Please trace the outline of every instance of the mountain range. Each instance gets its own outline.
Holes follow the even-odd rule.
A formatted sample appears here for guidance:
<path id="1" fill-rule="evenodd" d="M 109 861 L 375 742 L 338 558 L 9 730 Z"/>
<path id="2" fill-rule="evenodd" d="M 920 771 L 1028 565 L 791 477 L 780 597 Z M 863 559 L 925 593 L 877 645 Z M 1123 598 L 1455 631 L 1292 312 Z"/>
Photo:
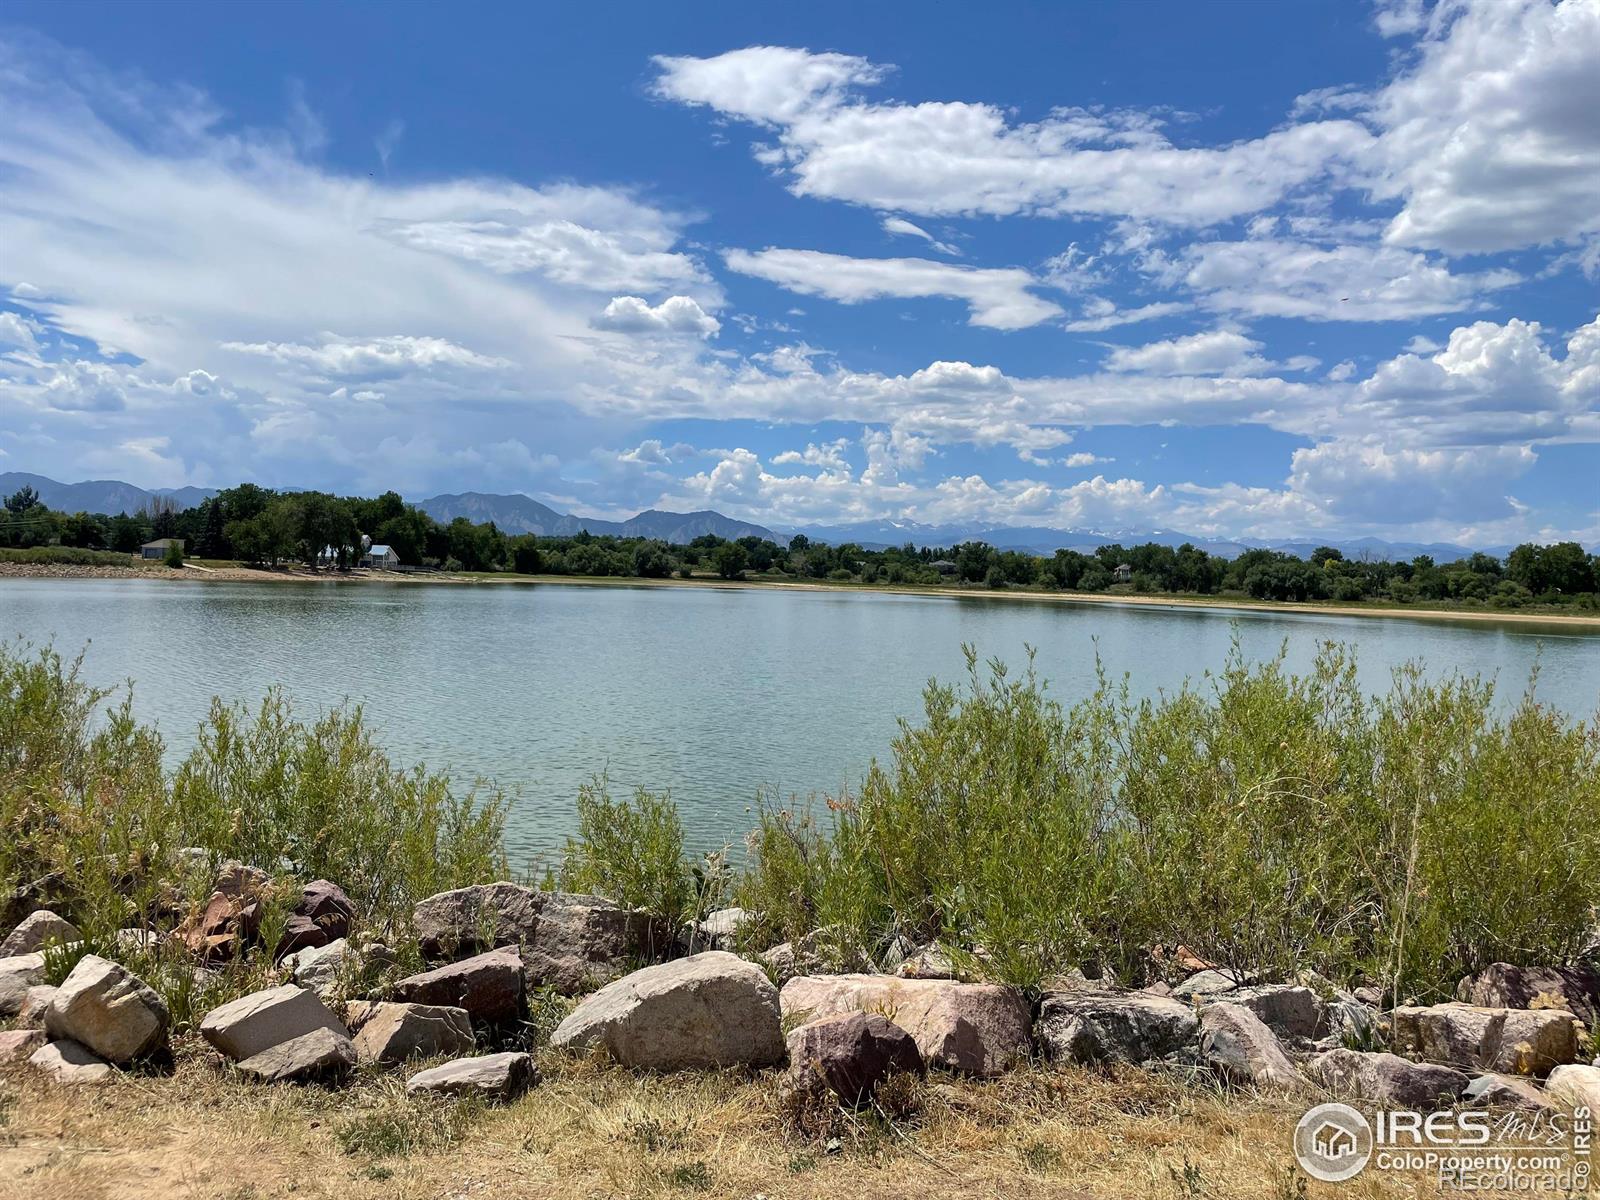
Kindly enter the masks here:
<path id="1" fill-rule="evenodd" d="M 1352 558 L 1409 559 L 1426 553 L 1440 563 L 1468 556 L 1474 549 L 1449 543 L 1390 542 L 1370 537 L 1351 539 L 1218 539 L 1180 532 L 1144 529 L 1100 530 L 968 523 L 928 524 L 904 520 L 881 520 L 825 525 L 765 527 L 708 510 L 686 513 L 648 510 L 621 522 L 562 513 L 526 495 L 468 492 L 433 496 L 413 503 L 437 521 L 446 523 L 460 516 L 475 522 L 493 521 L 505 533 L 566 537 L 584 530 L 596 535 L 653 538 L 680 545 L 706 534 L 732 539 L 749 536 L 785 542 L 797 533 L 831 545 L 852 542 L 870 550 L 905 545 L 944 547 L 980 540 L 998 548 L 1047 555 L 1062 547 L 1088 553 L 1106 544 L 1136 545 L 1152 542 L 1178 547 L 1186 542 L 1225 559 L 1262 547 L 1307 558 L 1317 546 L 1332 545 Z M 45 504 L 56 510 L 108 513 L 147 511 L 163 503 L 187 509 L 216 494 L 216 488 L 145 489 L 118 480 L 95 480 L 69 484 L 26 472 L 0 472 L 0 496 L 7 496 L 24 486 L 32 486 Z M 1480 548 L 1503 558 L 1510 546 Z"/>

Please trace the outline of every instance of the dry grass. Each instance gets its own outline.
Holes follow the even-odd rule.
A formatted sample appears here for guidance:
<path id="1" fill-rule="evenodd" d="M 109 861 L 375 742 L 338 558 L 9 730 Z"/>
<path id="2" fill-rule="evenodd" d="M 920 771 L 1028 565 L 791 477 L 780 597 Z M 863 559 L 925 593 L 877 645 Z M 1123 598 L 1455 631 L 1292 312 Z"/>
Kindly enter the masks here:
<path id="1" fill-rule="evenodd" d="M 1368 1175 L 1338 1187 L 1308 1183 L 1292 1174 L 1287 1148 L 1298 1106 L 1227 1098 L 1172 1078 L 1131 1071 L 1114 1078 L 1078 1070 L 1024 1069 L 994 1084 L 938 1079 L 928 1084 L 921 1115 L 892 1123 L 874 1116 L 839 1118 L 833 1141 L 807 1140 L 784 1125 L 777 1076 L 728 1074 L 643 1076 L 591 1062 L 546 1056 L 546 1080 L 515 1105 L 490 1110 L 409 1100 L 395 1077 L 362 1077 L 343 1090 L 243 1084 L 206 1054 L 182 1052 L 171 1076 L 126 1075 L 103 1087 L 52 1089 L 24 1067 L 0 1072 L 0 1197 L 60 1200 L 263 1200 L 270 1197 L 406 1198 L 533 1197 L 904 1197 L 1228 1198 L 1258 1200 L 1411 1198 L 1439 1194 L 1423 1179 Z"/>

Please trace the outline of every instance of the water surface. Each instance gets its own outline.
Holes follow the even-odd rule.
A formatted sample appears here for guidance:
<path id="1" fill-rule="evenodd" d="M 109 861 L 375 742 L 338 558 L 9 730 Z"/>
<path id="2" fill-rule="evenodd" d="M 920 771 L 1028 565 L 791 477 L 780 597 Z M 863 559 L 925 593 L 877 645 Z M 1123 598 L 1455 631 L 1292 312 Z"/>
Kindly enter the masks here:
<path id="1" fill-rule="evenodd" d="M 1383 691 L 1394 665 L 1421 658 L 1433 675 L 1458 669 L 1496 675 L 1506 698 L 1520 694 L 1537 659 L 1540 697 L 1572 713 L 1591 714 L 1600 698 L 1600 633 L 1548 626 L 1165 607 L 1064 604 L 860 592 L 552 585 L 423 586 L 0 579 L 0 637 L 22 637 L 72 653 L 87 643 L 86 676 L 101 685 L 133 679 L 138 714 L 159 724 L 174 760 L 189 749 L 212 695 L 253 703 L 278 683 L 307 717 L 346 698 L 361 702 L 381 741 L 398 761 L 448 768 L 460 777 L 490 776 L 517 795 L 507 834 L 514 855 L 550 852 L 573 827 L 572 802 L 580 782 L 605 767 L 616 785 L 671 789 L 698 844 L 708 846 L 743 835 L 758 787 L 789 793 L 833 792 L 855 783 L 874 756 L 885 756 L 898 717 L 920 713 L 920 691 L 931 675 L 954 680 L 963 671 L 962 642 L 1018 666 L 1030 644 L 1054 694 L 1070 702 L 1093 689 L 1096 648 L 1110 672 L 1127 673 L 1138 696 L 1171 689 L 1222 664 L 1235 634 L 1249 658 L 1271 656 L 1287 640 L 1291 666 L 1305 667 L 1328 638 L 1355 644 L 1364 688 Z"/>

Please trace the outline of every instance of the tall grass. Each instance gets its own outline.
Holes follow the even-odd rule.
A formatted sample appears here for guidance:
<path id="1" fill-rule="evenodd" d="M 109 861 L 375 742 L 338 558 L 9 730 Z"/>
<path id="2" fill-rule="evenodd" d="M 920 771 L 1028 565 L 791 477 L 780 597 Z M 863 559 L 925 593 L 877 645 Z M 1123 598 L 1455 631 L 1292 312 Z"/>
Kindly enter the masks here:
<path id="1" fill-rule="evenodd" d="M 0 646 L 0 828 L 0 895 L 51 903 L 94 939 L 105 940 L 122 926 L 177 918 L 187 902 L 204 896 L 218 864 L 232 858 L 301 880 L 324 876 L 344 886 L 372 931 L 404 930 L 416 899 L 451 887 L 503 877 L 507 869 L 501 846 L 505 801 L 494 791 L 456 792 L 444 775 L 396 768 L 371 739 L 359 708 L 338 708 L 310 722 L 298 720 L 284 697 L 272 692 L 255 713 L 216 702 L 199 731 L 198 745 L 170 777 L 163 771 L 161 736 L 133 716 L 131 696 L 89 686 L 81 676 L 81 661 L 17 644 Z"/>
<path id="2" fill-rule="evenodd" d="M 0 563 L 130 567 L 134 557 L 126 552 L 101 551 L 74 547 L 45 546 L 22 548 L 0 548 Z"/>
<path id="3" fill-rule="evenodd" d="M 1032 989 L 1074 965 L 1142 982 L 1163 948 L 1181 945 L 1218 964 L 1280 977 L 1309 968 L 1341 981 L 1381 982 L 1397 997 L 1444 997 L 1461 975 L 1494 961 L 1526 963 L 1570 960 L 1593 938 L 1600 895 L 1600 732 L 1593 721 L 1569 721 L 1527 692 L 1505 717 L 1496 714 L 1492 685 L 1468 676 L 1428 682 L 1414 666 L 1397 671 L 1387 695 L 1363 696 L 1349 652 L 1330 644 L 1305 676 L 1289 675 L 1280 658 L 1251 667 L 1236 651 L 1223 671 L 1177 693 L 1135 703 L 1103 677 L 1095 694 L 1067 709 L 1054 700 L 1030 669 L 1018 678 L 969 652 L 965 688 L 929 684 L 922 723 L 902 722 L 889 764 L 870 769 L 858 795 L 830 800 L 826 818 L 806 809 L 763 807 L 753 835 L 741 899 L 764 915 L 756 937 L 777 939 L 836 924 L 879 951 L 898 938 L 972 948 L 995 977 Z"/>

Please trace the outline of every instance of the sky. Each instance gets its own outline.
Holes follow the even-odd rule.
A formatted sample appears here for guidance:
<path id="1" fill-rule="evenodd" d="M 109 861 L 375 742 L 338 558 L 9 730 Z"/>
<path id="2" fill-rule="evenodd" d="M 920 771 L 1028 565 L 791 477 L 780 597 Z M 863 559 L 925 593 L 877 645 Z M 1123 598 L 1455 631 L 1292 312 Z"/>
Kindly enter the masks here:
<path id="1" fill-rule="evenodd" d="M 0 12 L 0 469 L 168 487 L 256 482 L 355 493 L 521 492 L 583 516 L 707 508 L 777 526 L 889 519 L 1278 538 L 1375 536 L 1491 545 L 1600 535 L 1600 0 L 1406 0 L 1258 3 L 656 5 L 9 3 Z"/>

